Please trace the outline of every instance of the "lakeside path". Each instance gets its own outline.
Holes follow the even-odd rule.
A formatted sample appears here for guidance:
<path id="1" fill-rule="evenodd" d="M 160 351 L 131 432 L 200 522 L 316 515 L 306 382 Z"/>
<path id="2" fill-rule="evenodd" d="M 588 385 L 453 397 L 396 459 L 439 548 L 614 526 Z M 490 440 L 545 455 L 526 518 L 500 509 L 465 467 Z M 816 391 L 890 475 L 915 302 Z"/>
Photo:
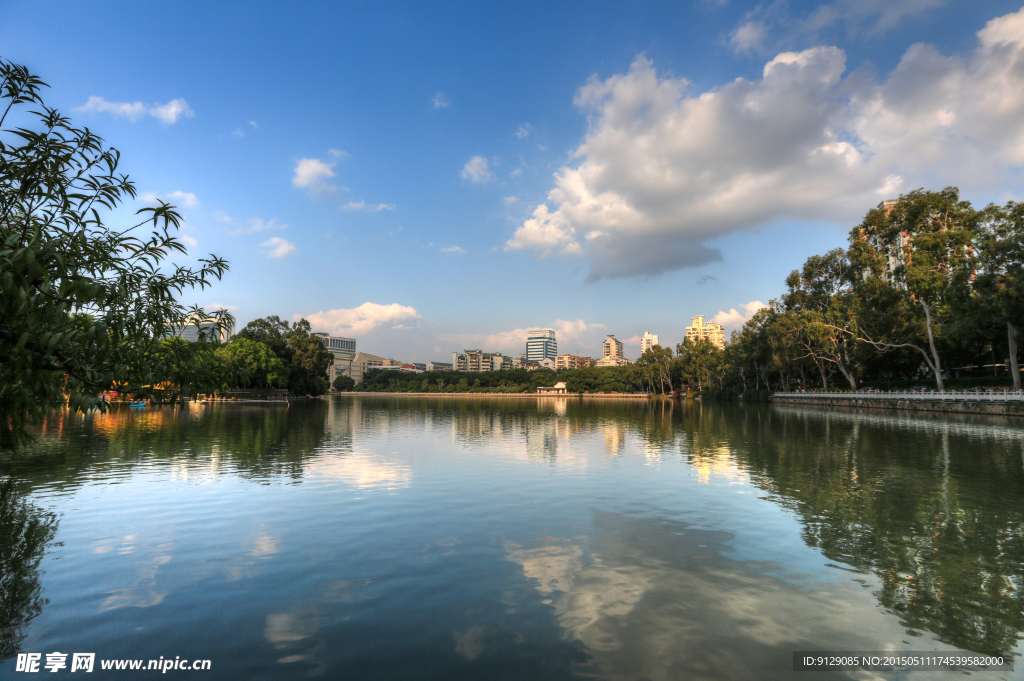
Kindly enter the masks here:
<path id="1" fill-rule="evenodd" d="M 330 392 L 325 396 L 341 396 L 345 395 L 356 396 L 366 395 L 371 396 L 441 397 L 463 397 L 480 398 L 484 397 L 513 398 L 525 398 L 560 399 L 575 398 L 586 399 L 590 398 L 605 399 L 640 399 L 659 398 L 663 396 L 646 393 L 578 393 L 556 394 L 520 393 L 462 393 L 418 392 L 414 393 L 406 392 L 349 392 Z"/>

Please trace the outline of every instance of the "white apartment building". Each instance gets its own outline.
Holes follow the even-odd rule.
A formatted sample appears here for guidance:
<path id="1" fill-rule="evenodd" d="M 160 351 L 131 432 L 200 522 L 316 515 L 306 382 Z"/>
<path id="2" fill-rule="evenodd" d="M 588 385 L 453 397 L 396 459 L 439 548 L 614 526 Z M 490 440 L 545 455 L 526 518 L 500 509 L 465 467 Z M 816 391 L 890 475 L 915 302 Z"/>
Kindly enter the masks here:
<path id="1" fill-rule="evenodd" d="M 557 346 L 555 329 L 535 329 L 527 329 L 526 359 L 539 362 L 546 358 L 555 359 L 557 355 Z"/>
<path id="2" fill-rule="evenodd" d="M 642 354 L 656 345 L 660 345 L 658 336 L 647 331 L 646 330 L 641 340 L 641 354 Z"/>
<path id="3" fill-rule="evenodd" d="M 686 338 L 696 341 L 701 338 L 706 338 L 716 345 L 720 349 L 724 349 L 725 343 L 724 327 L 712 322 L 704 323 L 704 315 L 694 317 L 690 319 L 693 325 L 686 327 Z"/>
<path id="4" fill-rule="evenodd" d="M 452 352 L 452 363 L 454 370 L 458 371 L 479 372 L 501 370 L 506 358 L 499 354 L 493 353 L 484 353 L 481 349 L 470 350 L 466 349 L 463 353 Z"/>

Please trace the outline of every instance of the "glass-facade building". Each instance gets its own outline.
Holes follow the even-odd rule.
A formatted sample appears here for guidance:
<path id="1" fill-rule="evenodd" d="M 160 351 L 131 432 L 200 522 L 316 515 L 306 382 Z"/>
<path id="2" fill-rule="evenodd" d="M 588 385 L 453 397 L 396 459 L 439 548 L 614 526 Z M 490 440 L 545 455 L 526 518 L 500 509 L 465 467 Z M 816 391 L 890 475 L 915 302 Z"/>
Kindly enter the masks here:
<path id="1" fill-rule="evenodd" d="M 526 348 L 526 360 L 539 362 L 544 359 L 551 359 L 553 362 L 557 356 L 557 346 L 555 330 L 551 329 L 529 329 L 528 334 Z"/>

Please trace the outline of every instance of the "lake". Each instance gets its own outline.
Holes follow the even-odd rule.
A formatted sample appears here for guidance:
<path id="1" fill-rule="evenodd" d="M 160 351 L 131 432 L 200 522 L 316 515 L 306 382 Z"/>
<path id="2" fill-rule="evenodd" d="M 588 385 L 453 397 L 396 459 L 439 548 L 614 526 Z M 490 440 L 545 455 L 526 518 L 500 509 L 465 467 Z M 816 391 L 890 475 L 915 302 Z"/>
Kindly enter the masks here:
<path id="1" fill-rule="evenodd" d="M 1019 657 L 1024 648 L 1024 423 L 1010 418 L 789 406 L 598 400 L 340 396 L 291 404 L 217 404 L 50 415 L 29 451 L 0 458 L 0 678 L 15 678 L 16 652 L 49 654 L 72 653 L 95 653 L 97 678 L 152 678 L 160 672 L 103 672 L 100 660 L 210 660 L 210 671 L 169 671 L 162 677 L 226 679 L 605 679 L 960 678 L 963 672 L 793 673 L 793 651 L 961 651 Z M 1022 678 L 1024 664 L 1015 671 L 972 672 L 975 678 Z"/>

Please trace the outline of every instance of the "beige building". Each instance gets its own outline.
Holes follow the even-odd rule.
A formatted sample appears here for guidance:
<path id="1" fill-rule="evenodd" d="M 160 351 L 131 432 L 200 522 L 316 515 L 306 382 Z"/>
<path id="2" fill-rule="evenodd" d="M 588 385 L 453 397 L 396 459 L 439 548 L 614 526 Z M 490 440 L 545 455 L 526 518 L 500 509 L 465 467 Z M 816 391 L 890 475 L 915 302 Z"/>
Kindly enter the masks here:
<path id="1" fill-rule="evenodd" d="M 686 327 L 686 338 L 695 341 L 701 338 L 706 338 L 716 345 L 720 349 L 724 349 L 725 343 L 724 327 L 712 322 L 704 323 L 704 315 L 694 317 L 691 320 L 693 325 Z"/>
<path id="2" fill-rule="evenodd" d="M 335 337 L 323 332 L 314 332 L 314 335 L 318 336 L 326 349 L 331 353 L 334 359 L 328 369 L 328 376 L 329 384 L 333 386 L 334 380 L 339 376 L 350 375 L 351 364 L 356 355 L 356 340 L 351 338 Z"/>
<path id="3" fill-rule="evenodd" d="M 658 336 L 647 331 L 646 330 L 641 340 L 641 354 L 642 354 L 656 345 L 659 345 L 659 340 Z"/>
<path id="4" fill-rule="evenodd" d="M 343 361 L 337 371 L 339 375 L 348 375 L 358 384 L 363 382 L 365 374 L 371 369 L 382 368 L 402 369 L 404 364 L 400 361 L 381 357 L 358 351 L 352 359 Z M 337 359 L 334 366 L 338 367 Z"/>
<path id="5" fill-rule="evenodd" d="M 499 354 L 491 353 L 486 353 L 479 349 L 471 350 L 466 349 L 463 353 L 452 352 L 452 363 L 454 371 L 480 372 L 501 370 L 506 359 L 505 357 Z"/>
<path id="6" fill-rule="evenodd" d="M 172 325 L 168 327 L 168 332 L 162 337 L 179 337 L 191 343 L 198 342 L 201 334 L 209 342 L 228 343 L 235 334 L 235 324 L 234 319 L 219 329 L 217 319 L 212 317 L 202 318 L 195 315 L 188 315 L 185 319 L 185 325 Z"/>
<path id="7" fill-rule="evenodd" d="M 565 382 L 557 382 L 554 386 L 550 387 L 541 386 L 537 387 L 537 394 L 542 395 L 567 395 L 567 388 Z"/>
<path id="8" fill-rule="evenodd" d="M 606 359 L 612 357 L 619 358 L 623 358 L 623 345 L 621 341 L 617 340 L 611 333 L 604 341 L 602 345 L 602 359 Z"/>
<path id="9" fill-rule="evenodd" d="M 594 359 L 586 357 L 576 356 L 568 354 L 558 355 L 555 360 L 555 366 L 556 370 L 561 369 L 576 369 L 594 366 Z"/>
<path id="10" fill-rule="evenodd" d="M 633 362 L 623 357 L 610 356 L 608 357 L 603 357 L 595 362 L 595 367 L 624 366 L 633 364 Z"/>

